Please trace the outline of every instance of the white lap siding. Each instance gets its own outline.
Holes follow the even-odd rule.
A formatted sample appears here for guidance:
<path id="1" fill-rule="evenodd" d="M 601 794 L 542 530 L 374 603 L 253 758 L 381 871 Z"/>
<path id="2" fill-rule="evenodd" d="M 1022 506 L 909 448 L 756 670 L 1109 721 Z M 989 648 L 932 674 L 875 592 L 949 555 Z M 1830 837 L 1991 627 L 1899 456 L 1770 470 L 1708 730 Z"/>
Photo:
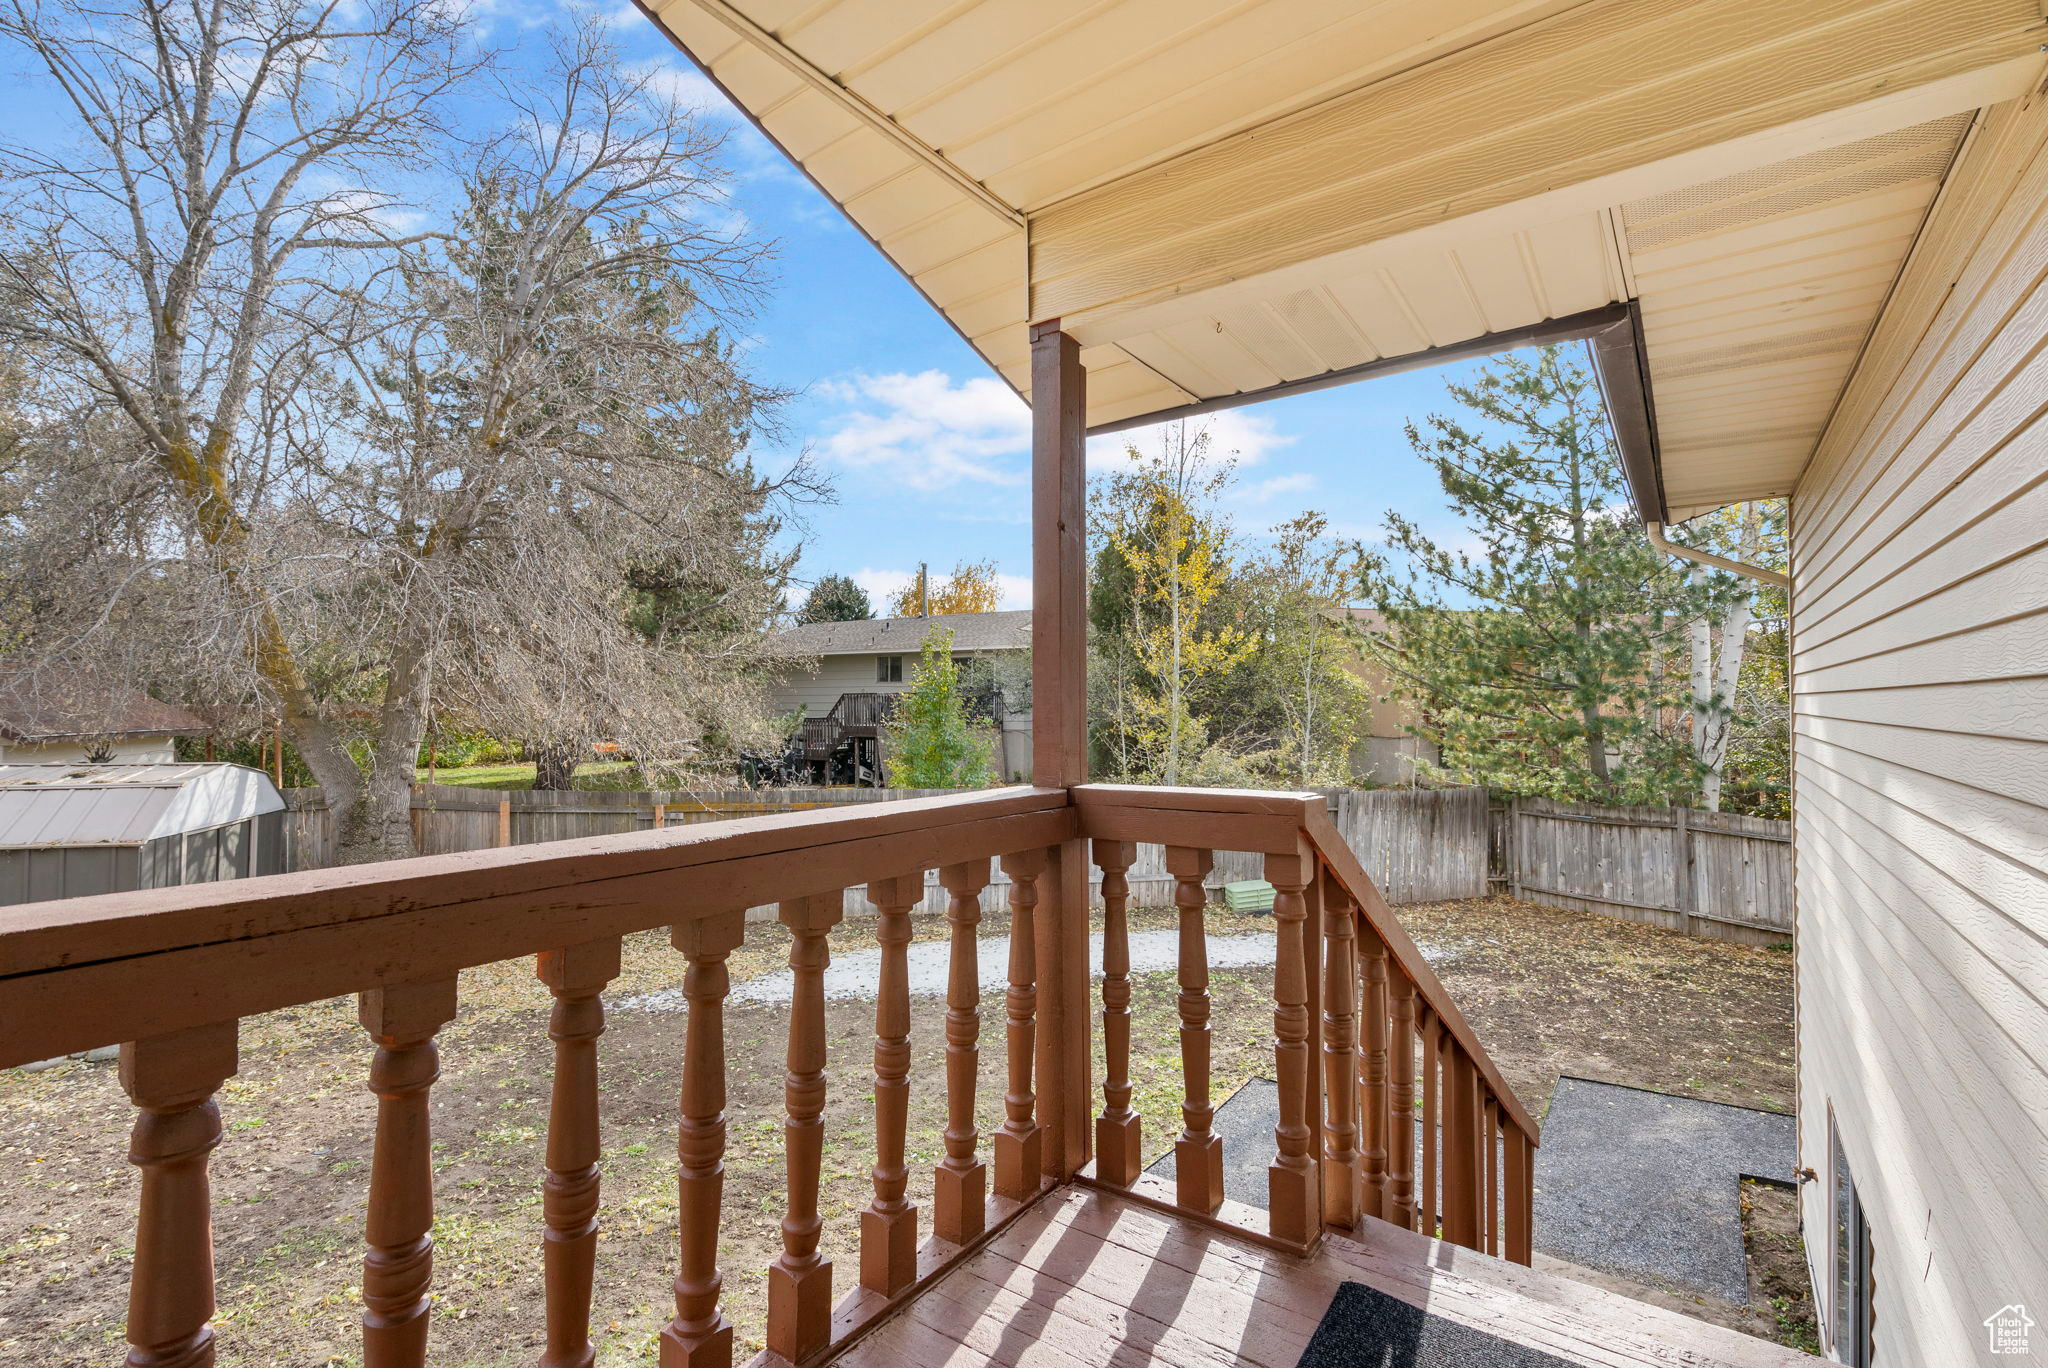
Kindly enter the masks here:
<path id="1" fill-rule="evenodd" d="M 881 683 L 877 681 L 877 656 L 864 654 L 827 656 L 819 659 L 815 675 L 802 668 L 792 669 L 771 693 L 771 706 L 777 714 L 791 713 L 803 705 L 807 716 L 817 718 L 827 714 L 843 694 L 855 692 L 897 692 L 905 686 L 903 682 Z M 917 654 L 913 650 L 905 659 L 902 673 L 906 681 L 913 670 Z"/>
<path id="2" fill-rule="evenodd" d="M 2048 425 L 2048 112 L 2039 98 L 1990 110 L 1963 152 L 1793 501 L 1793 645 L 1802 1161 L 1820 1171 L 1804 1196 L 1810 1259 L 1824 1299 L 1831 1282 L 1827 1123 L 1832 1109 L 1873 1230 L 1879 1364 L 1901 1367 L 2011 1361 L 1988 1355 L 1982 1318 L 2019 1301 L 2043 1322 L 2037 1352 L 2048 1352 Z"/>

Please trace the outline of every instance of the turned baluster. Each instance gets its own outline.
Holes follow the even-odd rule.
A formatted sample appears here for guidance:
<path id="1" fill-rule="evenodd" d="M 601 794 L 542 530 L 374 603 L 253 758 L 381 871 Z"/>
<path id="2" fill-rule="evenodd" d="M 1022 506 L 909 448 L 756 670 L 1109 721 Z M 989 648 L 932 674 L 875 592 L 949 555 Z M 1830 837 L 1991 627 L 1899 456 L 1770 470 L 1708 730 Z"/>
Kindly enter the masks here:
<path id="1" fill-rule="evenodd" d="M 1360 1217 L 1358 1089 L 1355 934 L 1358 914 L 1340 888 L 1332 884 L 1324 889 L 1323 930 L 1325 941 L 1324 984 L 1324 1095 L 1323 1211 L 1325 1224 L 1342 1229 L 1355 1228 Z"/>
<path id="2" fill-rule="evenodd" d="M 1307 1118 L 1309 1062 L 1308 988 L 1304 936 L 1307 912 L 1304 890 L 1313 873 L 1312 857 L 1306 854 L 1265 856 L 1266 881 L 1273 884 L 1277 950 L 1274 992 L 1274 1047 L 1279 1119 L 1275 1129 L 1276 1157 L 1269 1169 L 1269 1229 L 1275 1238 L 1298 1244 L 1308 1244 L 1319 1226 L 1320 1206 L 1315 1193 L 1316 1167 L 1310 1155 L 1311 1133 Z"/>
<path id="3" fill-rule="evenodd" d="M 1361 934 L 1360 958 L 1363 1034 L 1361 1057 L 1364 1120 L 1362 1208 L 1366 1214 L 1384 1219 L 1388 1213 L 1387 1193 L 1388 1143 L 1388 974 L 1386 946 L 1377 932 L 1367 923 Z"/>
<path id="4" fill-rule="evenodd" d="M 439 1073 L 436 1034 L 456 1013 L 456 982 L 452 978 L 373 989 L 359 995 L 359 1020 L 377 1046 L 368 1085 L 379 1100 L 371 1172 L 362 1288 L 365 1368 L 416 1368 L 425 1363 L 431 1304 L 433 1193 L 429 1092 Z"/>
<path id="5" fill-rule="evenodd" d="M 1043 849 L 1001 856 L 999 866 L 1010 879 L 1009 983 L 1006 998 L 1007 1083 L 1004 1125 L 994 1138 L 995 1190 L 998 1196 L 1021 1201 L 1038 1193 L 1041 1179 L 1042 1141 L 1033 1088 L 1033 1067 L 1036 1044 L 1037 981 L 1035 912 L 1039 896 L 1039 880 L 1048 862 Z"/>
<path id="6" fill-rule="evenodd" d="M 874 1197 L 861 1217 L 860 1278 L 862 1286 L 885 1296 L 895 1296 L 916 1280 L 917 1210 L 907 1199 L 906 1132 L 909 1088 L 907 1075 L 911 1056 L 907 951 L 912 935 L 910 909 L 921 899 L 924 885 L 922 873 L 869 882 L 865 896 L 878 911 L 877 936 L 882 950 L 875 1018 L 874 1083 L 876 1118 L 876 1162 L 873 1172 Z"/>
<path id="7" fill-rule="evenodd" d="M 237 1022 L 231 1020 L 156 1036 L 120 1046 L 120 1084 L 138 1110 L 128 1156 L 141 1175 L 126 1332 L 129 1368 L 209 1368 L 215 1361 L 215 1342 L 210 1320 L 216 1305 L 208 1165 L 210 1155 L 223 1136 L 215 1092 L 237 1069 Z"/>
<path id="8" fill-rule="evenodd" d="M 1422 1082 L 1423 1104 L 1421 1123 L 1421 1150 L 1422 1170 L 1420 1200 L 1421 1232 L 1436 1239 L 1440 1229 L 1441 1195 L 1440 1179 L 1441 1099 L 1440 1025 L 1434 1011 L 1425 1006 L 1420 1009 L 1419 1032 L 1423 1048 Z"/>
<path id="9" fill-rule="evenodd" d="M 783 1251 L 768 1273 L 768 1349 L 795 1363 L 823 1349 L 830 1341 L 832 1264 L 819 1251 L 822 1222 L 819 1205 L 827 1077 L 827 1056 L 823 976 L 829 962 L 828 932 L 842 919 L 843 893 L 835 891 L 780 903 L 778 915 L 794 936 L 789 961 L 795 983 L 787 1039 L 785 1150 L 787 1213 L 782 1223 Z"/>
<path id="10" fill-rule="evenodd" d="M 1176 1200 L 1180 1206 L 1209 1215 L 1219 1208 L 1223 1197 L 1221 1139 L 1212 1132 L 1214 1109 L 1211 1093 L 1211 1038 L 1205 918 L 1207 895 L 1203 881 L 1214 866 L 1211 851 L 1169 846 L 1165 852 L 1167 869 L 1176 881 L 1175 898 L 1179 924 L 1178 955 L 1180 1042 L 1184 1078 L 1183 1131 L 1175 1144 Z"/>
<path id="11" fill-rule="evenodd" d="M 1483 1232 L 1481 1218 L 1482 1186 L 1480 1144 L 1481 1121 L 1474 1066 L 1462 1047 L 1449 1040 L 1441 1052 L 1444 1060 L 1443 1239 L 1476 1250 L 1482 1247 Z"/>
<path id="12" fill-rule="evenodd" d="M 944 1135 L 945 1155 L 935 1172 L 934 1231 L 938 1238 L 958 1244 L 974 1239 L 986 1226 L 986 1171 L 976 1156 L 978 1138 L 974 1110 L 978 1062 L 979 1006 L 977 931 L 980 919 L 980 894 L 991 879 L 987 860 L 944 866 L 939 880 L 947 892 L 950 950 L 946 1024 L 946 1072 L 948 1122 Z"/>
<path id="13" fill-rule="evenodd" d="M 675 1316 L 659 1337 L 660 1368 L 730 1368 L 734 1330 L 719 1304 L 723 1277 L 717 1263 L 726 1139 L 726 1076 L 723 1011 L 730 984 L 727 956 L 743 942 L 744 911 L 732 911 L 676 923 L 671 942 L 687 961 L 682 987 L 686 1003 L 683 1073 L 679 1097 L 679 1271 L 674 1283 Z"/>
<path id="14" fill-rule="evenodd" d="M 1416 999 L 1414 985 L 1404 972 L 1396 972 L 1391 977 L 1389 992 L 1390 1081 L 1388 1149 L 1389 1163 L 1388 1198 L 1385 1219 L 1412 1230 L 1416 1226 L 1415 1176 Z"/>
<path id="15" fill-rule="evenodd" d="M 1133 1089 L 1130 1077 L 1131 993 L 1128 917 L 1129 887 L 1127 873 L 1135 858 L 1134 843 L 1098 839 L 1093 842 L 1093 860 L 1101 869 L 1105 919 L 1102 990 L 1105 1057 L 1104 1109 L 1095 1125 L 1097 1177 L 1106 1182 L 1127 1185 L 1134 1182 L 1143 1168 L 1141 1122 L 1130 1106 Z"/>
<path id="16" fill-rule="evenodd" d="M 620 970 L 620 940 L 613 937 L 538 955 L 535 972 L 555 997 L 548 1032 L 554 1044 L 554 1065 L 543 1196 L 544 1237 L 543 1244 L 546 1341 L 541 1368 L 587 1368 L 595 1359 L 589 1336 L 600 1183 L 600 1125 L 596 1043 L 605 1026 L 600 993 Z"/>

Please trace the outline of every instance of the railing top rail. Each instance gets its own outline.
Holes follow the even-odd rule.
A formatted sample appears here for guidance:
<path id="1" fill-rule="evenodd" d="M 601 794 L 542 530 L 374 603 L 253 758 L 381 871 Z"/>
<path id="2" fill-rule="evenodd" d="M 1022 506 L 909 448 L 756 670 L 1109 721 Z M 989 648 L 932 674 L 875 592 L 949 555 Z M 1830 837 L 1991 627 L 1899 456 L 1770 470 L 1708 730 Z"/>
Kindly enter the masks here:
<path id="1" fill-rule="evenodd" d="M 838 889 L 956 861 L 993 856 L 1070 839 L 1076 823 L 1064 789 L 1013 789 L 790 813 L 343 868 L 49 902 L 0 913 L 0 1066 L 439 974 L 596 939 Z"/>
<path id="2" fill-rule="evenodd" d="M 1186 845 L 1208 845 L 1203 817 L 1276 818 L 1291 820 L 1385 943 L 1389 955 L 1407 974 L 1420 996 L 1466 1052 L 1509 1117 L 1533 1142 L 1538 1136 L 1538 1127 L 1499 1072 L 1441 982 L 1399 922 L 1354 853 L 1329 818 L 1325 796 L 1311 792 L 1178 788 L 1166 789 L 1127 785 L 1082 785 L 1072 791 L 1086 831 L 1094 814 L 1140 808 L 1170 814 L 1187 829 Z M 1217 844 L 1216 848 L 1272 848 L 1273 833 L 1267 833 L 1265 847 Z"/>

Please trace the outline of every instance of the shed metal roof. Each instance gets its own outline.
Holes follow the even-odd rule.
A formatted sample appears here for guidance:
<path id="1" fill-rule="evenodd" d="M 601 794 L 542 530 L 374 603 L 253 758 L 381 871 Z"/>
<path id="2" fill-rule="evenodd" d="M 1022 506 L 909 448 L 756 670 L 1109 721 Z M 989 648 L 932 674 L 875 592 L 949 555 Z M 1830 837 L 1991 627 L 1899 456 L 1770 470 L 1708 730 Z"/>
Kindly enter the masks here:
<path id="1" fill-rule="evenodd" d="M 164 835 L 205 829 L 284 808 L 284 799 L 265 774 L 247 767 L 223 763 L 114 765 L 0 764 L 0 849 L 140 845 Z"/>

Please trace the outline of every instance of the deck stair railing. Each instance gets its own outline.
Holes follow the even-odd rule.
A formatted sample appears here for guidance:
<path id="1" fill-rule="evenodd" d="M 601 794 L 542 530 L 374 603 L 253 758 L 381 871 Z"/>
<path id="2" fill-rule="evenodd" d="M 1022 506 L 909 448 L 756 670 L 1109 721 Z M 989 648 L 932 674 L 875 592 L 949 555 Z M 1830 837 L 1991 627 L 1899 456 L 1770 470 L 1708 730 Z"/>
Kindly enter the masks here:
<path id="1" fill-rule="evenodd" d="M 843 693 L 824 717 L 803 719 L 800 736 L 804 759 L 812 761 L 829 760 L 849 739 L 874 737 L 894 713 L 895 695 L 875 692 Z"/>
<path id="2" fill-rule="evenodd" d="M 528 955 L 553 996 L 554 1062 L 537 1242 L 545 1282 L 543 1368 L 590 1364 L 595 1244 L 602 1211 L 598 1069 L 605 986 L 620 972 L 621 936 L 666 926 L 683 966 L 676 1313 L 659 1338 L 663 1368 L 726 1368 L 734 1354 L 717 1256 L 724 1212 L 727 960 L 747 935 L 746 908 L 774 902 L 792 938 L 783 1131 L 786 1183 L 781 1252 L 768 1270 L 768 1360 L 809 1365 L 847 1345 L 1074 1171 L 1078 1151 L 1058 1138 L 1086 1132 L 1040 1102 L 1077 1095 L 1085 1080 L 1058 1076 L 1085 1020 L 1085 983 L 1042 974 L 1085 954 L 1086 918 L 1056 905 L 1062 864 L 1084 841 L 1104 870 L 1108 913 L 1102 1016 L 1108 1063 L 1091 1180 L 1206 1220 L 1241 1218 L 1256 1236 L 1296 1250 L 1372 1216 L 1528 1261 L 1530 1163 L 1537 1132 L 1311 795 L 1086 787 L 1001 790 L 49 903 L 0 915 L 0 1067 L 121 1041 L 120 1079 L 137 1110 L 129 1155 L 141 1174 L 127 1331 L 130 1365 L 189 1368 L 214 1362 L 212 1228 L 207 1156 L 224 1140 L 216 1093 L 236 1069 L 240 1018 L 354 992 L 377 1106 L 364 1238 L 362 1359 L 373 1368 L 414 1368 L 429 1362 L 434 1174 L 429 1102 L 438 1074 L 437 1034 L 457 1014 L 459 970 Z M 1262 851 L 1275 896 L 1274 1054 L 1281 1099 L 1266 1220 L 1225 1211 L 1211 1097 L 1203 874 L 1217 848 Z M 820 1251 L 828 938 L 853 885 L 864 885 L 881 954 L 872 1061 L 875 1166 L 850 1293 L 834 1301 L 835 1269 Z M 1187 1094 L 1170 1198 L 1139 1182 L 1144 1143 L 1131 1108 L 1127 870 L 1137 841 L 1165 841 L 1179 890 L 1181 1047 Z M 944 1047 L 948 1123 L 929 1214 L 906 1199 L 910 914 L 931 868 L 947 891 L 950 951 Z M 994 862 L 1010 877 L 1003 1124 L 985 1145 L 975 1123 L 976 1066 L 982 1042 L 977 929 Z"/>

